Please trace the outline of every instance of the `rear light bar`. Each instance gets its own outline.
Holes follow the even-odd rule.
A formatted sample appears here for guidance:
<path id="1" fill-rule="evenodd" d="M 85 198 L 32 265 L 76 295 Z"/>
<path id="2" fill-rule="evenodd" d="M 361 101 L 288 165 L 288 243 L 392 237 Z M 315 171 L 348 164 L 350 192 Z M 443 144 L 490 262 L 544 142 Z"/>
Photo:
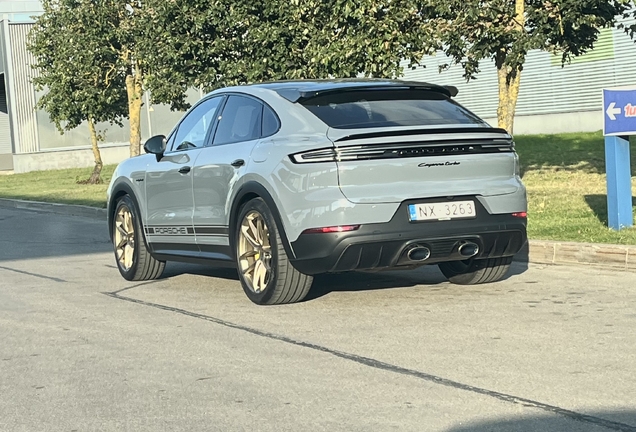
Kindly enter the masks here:
<path id="1" fill-rule="evenodd" d="M 343 226 L 333 226 L 329 227 L 313 228 L 305 230 L 302 234 L 309 234 L 332 233 L 336 233 L 356 231 L 360 228 L 360 225 L 347 225 Z"/>
<path id="2" fill-rule="evenodd" d="M 415 142 L 411 143 L 377 144 L 332 148 L 324 148 L 297 153 L 289 155 L 292 162 L 299 164 L 325 162 L 342 162 L 346 161 L 388 159 L 433 156 L 449 156 L 467 154 L 476 154 L 510 152 L 514 152 L 514 142 L 507 140 L 482 140 L 452 141 L 444 141 L 420 143 Z"/>
<path id="3" fill-rule="evenodd" d="M 512 213 L 513 218 L 514 217 L 523 218 L 527 218 L 527 212 L 518 212 L 516 213 Z"/>

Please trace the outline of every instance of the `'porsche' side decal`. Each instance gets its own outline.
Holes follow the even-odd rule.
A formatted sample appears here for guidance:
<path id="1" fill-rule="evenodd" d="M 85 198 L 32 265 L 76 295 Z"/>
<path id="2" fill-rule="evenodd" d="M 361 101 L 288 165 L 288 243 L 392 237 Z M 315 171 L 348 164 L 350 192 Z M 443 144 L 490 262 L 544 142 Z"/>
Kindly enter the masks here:
<path id="1" fill-rule="evenodd" d="M 175 226 L 156 226 L 152 227 L 145 227 L 146 234 L 151 235 L 190 235 L 194 234 L 192 228 Z"/>
<path id="2" fill-rule="evenodd" d="M 193 227 L 173 226 L 149 226 L 144 228 L 146 233 L 148 236 L 159 235 L 163 236 L 170 235 L 187 236 L 187 235 L 208 236 L 229 236 L 229 228 L 220 226 L 199 226 L 192 228 Z"/>

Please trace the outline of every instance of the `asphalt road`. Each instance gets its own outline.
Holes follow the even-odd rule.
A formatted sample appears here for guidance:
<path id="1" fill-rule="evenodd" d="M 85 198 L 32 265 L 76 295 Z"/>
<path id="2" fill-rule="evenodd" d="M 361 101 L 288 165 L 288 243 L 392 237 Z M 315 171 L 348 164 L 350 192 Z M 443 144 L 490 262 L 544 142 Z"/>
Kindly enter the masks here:
<path id="1" fill-rule="evenodd" d="M 288 306 L 258 307 L 247 301 L 233 271 L 170 263 L 163 279 L 149 283 L 128 283 L 118 275 L 103 221 L 18 210 L 0 209 L 0 431 L 414 431 L 636 431 L 636 274 L 587 268 L 514 265 L 512 277 L 496 284 L 464 288 L 446 283 L 436 267 L 409 272 L 333 275 L 317 279 L 310 301 Z"/>

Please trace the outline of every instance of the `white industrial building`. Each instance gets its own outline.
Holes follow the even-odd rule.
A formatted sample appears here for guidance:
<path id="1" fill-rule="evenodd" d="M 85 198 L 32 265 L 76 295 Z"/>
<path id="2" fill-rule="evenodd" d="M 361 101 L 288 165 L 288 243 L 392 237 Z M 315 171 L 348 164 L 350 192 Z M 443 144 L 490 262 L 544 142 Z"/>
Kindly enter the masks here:
<path id="1" fill-rule="evenodd" d="M 636 86 L 636 44 L 622 29 L 603 29 L 595 49 L 562 67 L 561 58 L 543 51 L 532 51 L 528 54 L 522 75 L 514 129 L 515 134 L 527 134 L 600 131 L 603 127 L 602 88 Z M 439 74 L 439 66 L 448 63 L 448 58 L 442 54 L 425 58 L 422 66 L 412 70 L 405 69 L 405 77 L 412 80 L 455 85 L 460 89 L 457 100 L 493 125 L 497 125 L 498 79 L 494 62 L 482 61 L 481 70 L 476 79 L 467 83 L 463 76 L 463 69 L 457 65 Z"/>
<path id="2" fill-rule="evenodd" d="M 28 34 L 33 25 L 32 16 L 42 13 L 39 1 L 11 0 L 0 0 L 0 171 L 28 172 L 36 170 L 90 166 L 94 164 L 93 154 L 90 148 L 90 136 L 86 124 L 64 134 L 60 134 L 45 111 L 36 109 L 36 105 L 39 95 L 31 82 L 33 57 L 26 48 Z M 104 132 L 106 142 L 100 146 L 104 163 L 116 163 L 129 156 L 128 126 L 125 122 L 122 128 L 108 124 L 97 124 L 98 131 Z M 158 133 L 168 134 L 170 128 L 180 117 L 183 113 L 173 112 L 166 106 L 151 106 L 146 103 L 142 109 L 142 140 Z M 203 95 L 199 91 L 194 91 L 187 96 L 190 102 L 195 101 Z"/>

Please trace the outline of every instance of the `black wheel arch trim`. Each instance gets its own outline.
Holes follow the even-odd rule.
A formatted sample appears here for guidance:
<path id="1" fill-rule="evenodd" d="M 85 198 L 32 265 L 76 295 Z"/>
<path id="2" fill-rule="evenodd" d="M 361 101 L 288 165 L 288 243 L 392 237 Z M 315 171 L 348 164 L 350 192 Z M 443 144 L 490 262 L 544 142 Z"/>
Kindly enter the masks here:
<path id="1" fill-rule="evenodd" d="M 135 211 L 137 212 L 136 216 L 140 218 L 141 233 L 144 243 L 149 251 L 152 251 L 146 238 L 145 227 L 142 215 L 140 214 L 141 208 L 131 185 L 127 179 L 121 179 L 116 181 L 112 188 L 111 193 L 107 207 L 107 216 L 109 235 L 111 242 L 113 241 L 113 226 L 112 222 L 116 208 L 119 194 L 123 192 L 130 197 L 136 207 Z"/>
<path id="2" fill-rule="evenodd" d="M 240 187 L 234 198 L 231 209 L 230 218 L 230 232 L 229 238 L 233 259 L 235 252 L 234 244 L 235 230 L 238 224 L 237 217 L 241 206 L 246 196 L 254 194 L 263 199 L 267 205 L 273 216 L 286 253 L 291 259 L 296 258 L 291 245 L 287 237 L 279 210 L 269 191 L 261 184 L 255 181 L 249 181 Z"/>

